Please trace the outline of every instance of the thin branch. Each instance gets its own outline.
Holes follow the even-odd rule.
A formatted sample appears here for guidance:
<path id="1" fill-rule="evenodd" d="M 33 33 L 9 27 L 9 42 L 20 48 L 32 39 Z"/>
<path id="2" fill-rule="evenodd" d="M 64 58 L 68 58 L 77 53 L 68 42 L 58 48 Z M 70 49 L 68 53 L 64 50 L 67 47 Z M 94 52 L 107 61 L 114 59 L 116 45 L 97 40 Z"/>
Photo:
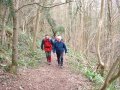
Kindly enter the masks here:
<path id="1" fill-rule="evenodd" d="M 88 7 L 92 5 L 94 1 L 95 0 L 92 0 L 88 6 Z"/>
<path id="2" fill-rule="evenodd" d="M 32 3 L 24 5 L 17 9 L 15 12 L 17 12 L 23 8 L 29 6 L 33 5 L 37 5 L 43 8 L 52 8 L 66 4 L 72 2 L 76 2 L 74 1 L 68 1 L 70 2 L 61 3 L 49 6 L 45 6 L 41 5 L 38 3 Z"/>
<path id="3" fill-rule="evenodd" d="M 117 15 L 114 19 L 113 17 L 112 23 L 117 19 L 120 17 L 120 15 Z"/>

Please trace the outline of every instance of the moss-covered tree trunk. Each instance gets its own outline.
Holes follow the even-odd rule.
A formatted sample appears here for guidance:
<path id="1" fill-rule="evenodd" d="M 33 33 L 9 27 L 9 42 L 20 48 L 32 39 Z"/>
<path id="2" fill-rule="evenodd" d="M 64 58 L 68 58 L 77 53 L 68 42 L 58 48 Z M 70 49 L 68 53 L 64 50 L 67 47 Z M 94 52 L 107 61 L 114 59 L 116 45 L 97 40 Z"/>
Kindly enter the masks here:
<path id="1" fill-rule="evenodd" d="M 52 8 L 46 8 L 44 9 L 45 13 L 45 16 L 48 23 L 51 27 L 52 32 L 54 37 L 55 37 L 57 32 L 55 31 L 56 25 L 56 24 L 55 20 L 51 17 L 50 10 Z M 55 0 L 51 0 L 46 2 L 48 3 L 46 4 L 51 4 L 52 5 L 54 1 Z"/>
<path id="2" fill-rule="evenodd" d="M 57 32 L 55 31 L 56 25 L 56 24 L 53 18 L 51 17 L 50 12 L 50 8 L 46 8 L 45 11 L 45 13 L 46 19 L 48 23 L 51 27 L 54 38 L 55 37 Z"/>
<path id="3" fill-rule="evenodd" d="M 17 72 L 17 67 L 18 53 L 18 36 L 17 23 L 17 17 L 15 11 L 15 6 L 13 2 L 13 0 L 9 0 L 11 1 L 10 9 L 12 16 L 12 18 L 13 22 L 12 20 L 13 24 L 13 33 L 12 46 L 12 63 L 9 67 L 9 72 L 14 73 L 16 74 Z"/>
<path id="4" fill-rule="evenodd" d="M 5 30 L 6 20 L 5 21 L 6 17 L 7 11 L 7 6 L 3 7 L 6 9 L 3 9 L 4 13 L 2 17 L 2 31 L 1 40 L 2 38 L 1 43 L 3 45 L 5 45 L 6 39 L 6 34 Z"/>

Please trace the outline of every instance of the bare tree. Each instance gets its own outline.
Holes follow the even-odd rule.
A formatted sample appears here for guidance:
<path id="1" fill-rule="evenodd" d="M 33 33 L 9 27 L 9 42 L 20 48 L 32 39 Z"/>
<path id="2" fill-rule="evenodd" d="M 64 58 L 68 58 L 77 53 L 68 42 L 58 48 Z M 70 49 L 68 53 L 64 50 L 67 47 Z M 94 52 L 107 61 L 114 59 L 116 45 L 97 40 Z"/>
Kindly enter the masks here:
<path id="1" fill-rule="evenodd" d="M 34 32 L 33 41 L 33 50 L 34 52 L 36 48 L 36 44 L 37 34 L 39 27 L 38 29 L 39 25 L 40 15 L 40 11 L 41 7 L 39 6 L 37 11 L 36 20 Z M 39 0 L 39 4 L 41 1 L 42 0 Z"/>

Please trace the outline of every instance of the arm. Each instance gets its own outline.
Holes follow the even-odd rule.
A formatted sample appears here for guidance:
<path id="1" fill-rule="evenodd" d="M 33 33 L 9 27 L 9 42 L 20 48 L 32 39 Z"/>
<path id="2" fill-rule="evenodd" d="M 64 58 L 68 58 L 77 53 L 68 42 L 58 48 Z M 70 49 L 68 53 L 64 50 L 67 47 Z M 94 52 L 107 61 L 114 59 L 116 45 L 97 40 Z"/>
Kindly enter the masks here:
<path id="1" fill-rule="evenodd" d="M 67 49 L 65 44 L 63 42 L 63 48 L 65 49 L 65 53 L 67 53 Z"/>
<path id="2" fill-rule="evenodd" d="M 41 47 L 42 51 L 43 50 L 44 40 L 42 40 Z"/>
<path id="3" fill-rule="evenodd" d="M 53 53 L 55 53 L 56 49 L 56 43 L 53 43 Z"/>
<path id="4" fill-rule="evenodd" d="M 54 46 L 54 42 L 51 38 L 50 42 L 51 40 L 52 46 Z"/>

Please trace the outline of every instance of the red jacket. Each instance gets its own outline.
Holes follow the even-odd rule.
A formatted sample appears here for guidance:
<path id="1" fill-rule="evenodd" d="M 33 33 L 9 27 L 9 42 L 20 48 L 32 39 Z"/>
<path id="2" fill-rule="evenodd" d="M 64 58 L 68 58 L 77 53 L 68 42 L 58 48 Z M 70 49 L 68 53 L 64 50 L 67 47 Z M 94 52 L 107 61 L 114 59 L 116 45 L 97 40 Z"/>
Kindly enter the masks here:
<path id="1" fill-rule="evenodd" d="M 41 48 L 42 50 L 45 49 L 43 50 L 47 52 L 52 50 L 53 44 L 51 39 L 43 39 L 41 44 Z"/>

